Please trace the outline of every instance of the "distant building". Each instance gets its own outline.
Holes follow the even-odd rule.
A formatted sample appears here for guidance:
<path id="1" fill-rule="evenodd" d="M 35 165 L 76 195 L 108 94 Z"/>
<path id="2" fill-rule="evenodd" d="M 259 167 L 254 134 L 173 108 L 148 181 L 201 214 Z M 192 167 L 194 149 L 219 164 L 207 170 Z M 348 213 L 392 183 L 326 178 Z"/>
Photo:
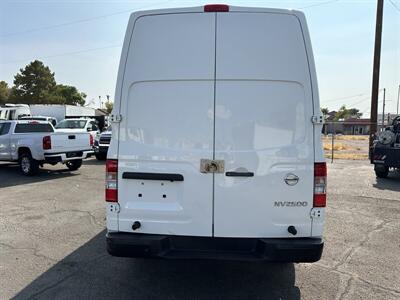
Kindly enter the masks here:
<path id="1" fill-rule="evenodd" d="M 369 135 L 370 131 L 370 119 L 368 118 L 359 119 L 355 118 L 349 118 L 349 119 L 338 121 L 326 121 L 323 127 L 323 134 L 330 134 L 334 133 L 338 134 L 355 135 Z"/>
<path id="2" fill-rule="evenodd" d="M 368 135 L 370 131 L 370 118 L 356 118 L 352 117 L 342 120 L 334 121 L 337 113 L 336 111 L 332 111 L 325 115 L 325 122 L 322 133 L 327 134 L 337 133 L 351 135 Z"/>
<path id="3" fill-rule="evenodd" d="M 360 119 L 354 118 L 350 118 L 343 121 L 342 122 L 342 128 L 343 134 L 352 135 L 369 135 L 370 131 L 370 122 L 371 122 L 369 118 L 364 118 Z"/>
<path id="4" fill-rule="evenodd" d="M 331 118 L 327 117 L 322 131 L 325 134 L 329 134 L 334 132 L 336 133 L 356 135 L 369 135 L 371 128 L 371 120 L 368 118 L 356 119 L 358 118 L 349 118 L 345 120 L 333 121 L 334 117 Z M 385 114 L 385 122 L 383 127 L 382 124 L 382 113 L 378 117 L 378 131 L 380 131 L 387 126 L 391 126 L 393 119 L 398 115 L 394 114 Z"/>
<path id="5" fill-rule="evenodd" d="M 334 121 L 337 111 L 333 111 L 328 113 L 325 117 L 325 122 L 322 133 L 327 134 L 338 133 L 342 134 L 351 135 L 369 135 L 370 133 L 371 122 L 369 118 L 349 118 L 344 120 Z M 386 113 L 383 126 L 382 125 L 382 114 L 378 114 L 377 124 L 378 126 L 378 131 L 380 131 L 387 126 L 390 126 L 393 120 L 397 115 L 392 113 Z"/>

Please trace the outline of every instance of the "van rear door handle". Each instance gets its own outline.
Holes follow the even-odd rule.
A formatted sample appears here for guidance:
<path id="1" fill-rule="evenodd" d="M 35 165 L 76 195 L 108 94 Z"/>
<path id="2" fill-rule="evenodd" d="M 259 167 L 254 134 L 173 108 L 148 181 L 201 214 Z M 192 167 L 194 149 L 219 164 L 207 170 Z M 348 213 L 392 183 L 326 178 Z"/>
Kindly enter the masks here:
<path id="1" fill-rule="evenodd" d="M 226 176 L 235 177 L 253 177 L 254 175 L 254 173 L 252 172 L 240 172 L 230 171 L 225 173 Z"/>

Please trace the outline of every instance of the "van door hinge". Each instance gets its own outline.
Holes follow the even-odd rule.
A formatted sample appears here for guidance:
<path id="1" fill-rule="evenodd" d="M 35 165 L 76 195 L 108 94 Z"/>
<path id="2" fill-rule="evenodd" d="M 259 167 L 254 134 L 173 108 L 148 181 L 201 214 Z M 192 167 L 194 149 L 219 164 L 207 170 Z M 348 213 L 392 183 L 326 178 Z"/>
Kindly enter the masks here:
<path id="1" fill-rule="evenodd" d="M 112 115 L 114 114 L 110 115 L 110 121 L 114 123 L 118 123 L 122 121 L 122 115 L 120 114 Z"/>
<path id="2" fill-rule="evenodd" d="M 318 219 L 322 217 L 323 215 L 323 210 L 320 208 L 312 208 L 310 212 L 310 215 L 311 219 Z"/>
<path id="3" fill-rule="evenodd" d="M 110 203 L 109 202 L 108 207 L 109 212 L 114 213 L 119 213 L 120 211 L 120 207 L 119 203 Z"/>
<path id="4" fill-rule="evenodd" d="M 311 120 L 314 125 L 323 125 L 324 121 L 324 116 L 322 115 L 315 115 L 314 117 L 313 115 Z"/>

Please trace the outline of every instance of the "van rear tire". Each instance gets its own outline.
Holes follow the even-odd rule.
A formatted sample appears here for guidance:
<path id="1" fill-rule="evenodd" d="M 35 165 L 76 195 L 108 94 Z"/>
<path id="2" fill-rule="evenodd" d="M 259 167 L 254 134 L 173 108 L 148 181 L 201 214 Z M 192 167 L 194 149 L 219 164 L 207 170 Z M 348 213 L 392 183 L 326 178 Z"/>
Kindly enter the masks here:
<path id="1" fill-rule="evenodd" d="M 74 160 L 68 161 L 67 160 L 66 165 L 70 171 L 74 171 L 79 169 L 82 165 L 82 159 L 77 159 L 79 160 Z"/>
<path id="2" fill-rule="evenodd" d="M 39 163 L 37 160 L 33 159 L 30 153 L 31 152 L 25 152 L 20 155 L 19 160 L 19 165 L 21 173 L 26 176 L 32 176 L 37 174 L 39 170 Z"/>

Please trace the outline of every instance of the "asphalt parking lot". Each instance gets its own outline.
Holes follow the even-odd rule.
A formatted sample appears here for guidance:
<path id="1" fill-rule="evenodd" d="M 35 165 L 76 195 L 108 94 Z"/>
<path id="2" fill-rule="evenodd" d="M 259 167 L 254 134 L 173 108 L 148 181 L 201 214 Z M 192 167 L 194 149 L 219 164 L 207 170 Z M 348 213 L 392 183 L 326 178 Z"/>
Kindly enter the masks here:
<path id="1" fill-rule="evenodd" d="M 45 167 L 37 177 L 27 178 L 19 174 L 16 164 L 0 164 L 0 298 L 31 299 L 158 299 L 368 299 L 400 299 L 400 174 L 396 173 L 386 180 L 376 179 L 371 165 L 362 161 L 337 161 L 332 165 L 328 163 L 328 209 L 325 237 L 326 242 L 322 260 L 313 264 L 287 264 L 216 261 L 189 261 L 145 260 L 110 257 L 105 250 L 104 234 L 105 218 L 103 197 L 104 163 L 88 160 L 81 169 L 75 172 L 68 172 L 63 166 Z"/>

